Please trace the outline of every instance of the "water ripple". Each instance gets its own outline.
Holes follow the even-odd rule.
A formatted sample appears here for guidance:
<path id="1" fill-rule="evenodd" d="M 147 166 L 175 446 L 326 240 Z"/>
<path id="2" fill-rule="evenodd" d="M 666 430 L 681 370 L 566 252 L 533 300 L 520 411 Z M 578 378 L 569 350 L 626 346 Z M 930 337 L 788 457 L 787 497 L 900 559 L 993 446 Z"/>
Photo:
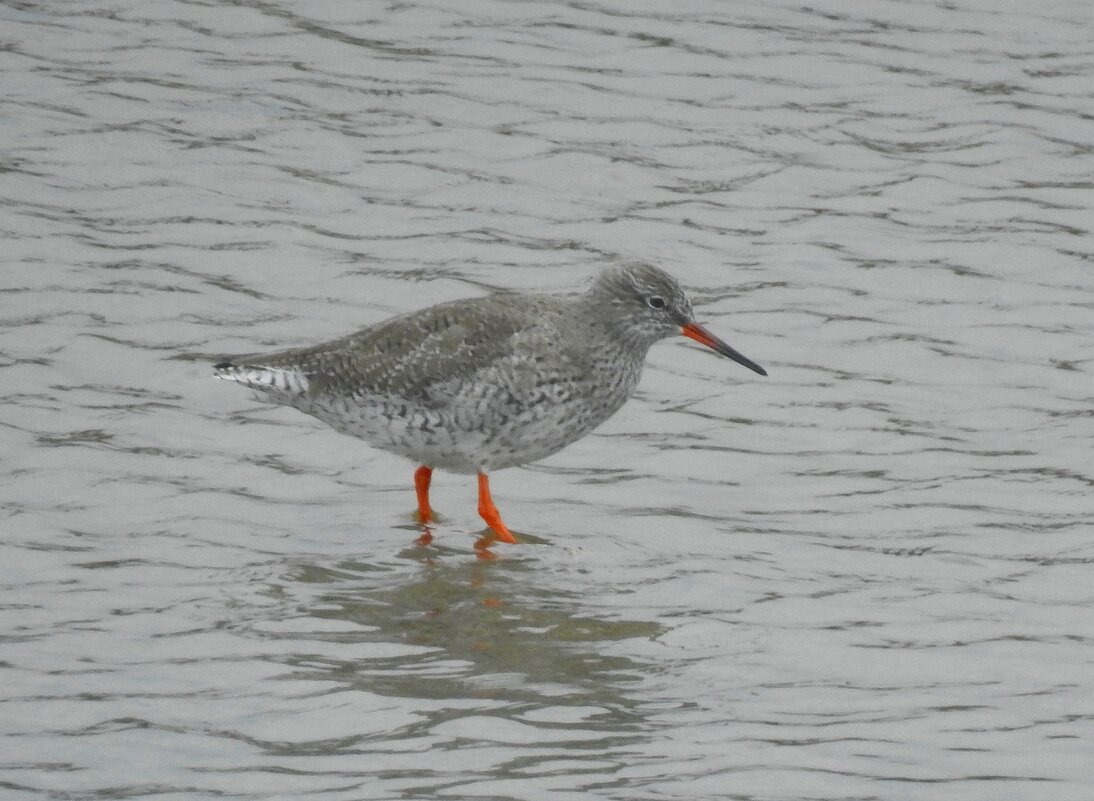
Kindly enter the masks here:
<path id="1" fill-rule="evenodd" d="M 767 799 L 1088 799 L 1091 782 L 1091 484 L 1091 122 L 1089 8 L 1080 0 L 1007 8 L 970 0 L 934 6 L 891 2 L 816 8 L 778 2 L 659 7 L 611 2 L 439 6 L 161 0 L 141 4 L 3 5 L 0 227 L 7 267 L 0 285 L 2 480 L 0 578 L 5 704 L 0 784 L 13 799 L 147 797 Z M 224 354 L 318 342 L 409 309 L 498 288 L 551 291 L 576 286 L 604 263 L 636 258 L 661 264 L 689 285 L 703 323 L 771 370 L 762 382 L 681 341 L 655 347 L 639 395 L 597 433 L 542 464 L 493 476 L 494 494 L 526 544 L 478 561 L 474 489 L 465 477 L 437 474 L 434 543 L 418 545 L 409 465 L 212 382 L 207 365 Z"/>

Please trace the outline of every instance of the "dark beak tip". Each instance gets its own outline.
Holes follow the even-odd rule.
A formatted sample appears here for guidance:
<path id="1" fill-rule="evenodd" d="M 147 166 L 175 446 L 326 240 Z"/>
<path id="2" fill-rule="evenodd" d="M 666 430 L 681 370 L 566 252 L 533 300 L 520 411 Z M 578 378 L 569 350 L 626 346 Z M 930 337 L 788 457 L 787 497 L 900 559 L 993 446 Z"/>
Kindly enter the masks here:
<path id="1" fill-rule="evenodd" d="M 722 355 L 765 377 L 769 374 L 764 368 L 744 356 L 709 332 L 702 326 L 694 322 L 691 322 L 681 326 L 681 333 L 685 336 L 692 339 Z"/>

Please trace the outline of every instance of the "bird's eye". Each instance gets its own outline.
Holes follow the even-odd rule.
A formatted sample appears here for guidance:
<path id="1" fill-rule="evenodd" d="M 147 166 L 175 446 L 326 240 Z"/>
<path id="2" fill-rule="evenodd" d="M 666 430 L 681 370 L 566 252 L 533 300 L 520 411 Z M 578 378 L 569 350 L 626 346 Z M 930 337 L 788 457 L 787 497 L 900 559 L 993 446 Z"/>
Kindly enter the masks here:
<path id="1" fill-rule="evenodd" d="M 658 296 L 652 296 L 647 299 L 647 303 L 651 308 L 656 309 L 662 309 L 666 306 L 666 302 L 662 297 Z"/>

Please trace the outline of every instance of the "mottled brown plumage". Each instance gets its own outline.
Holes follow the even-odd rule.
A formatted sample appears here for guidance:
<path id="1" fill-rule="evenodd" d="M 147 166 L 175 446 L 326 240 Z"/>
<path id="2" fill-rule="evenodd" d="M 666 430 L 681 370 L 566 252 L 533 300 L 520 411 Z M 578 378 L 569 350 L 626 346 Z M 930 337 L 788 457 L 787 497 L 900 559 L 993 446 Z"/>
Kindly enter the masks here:
<path id="1" fill-rule="evenodd" d="M 689 301 L 675 281 L 660 269 L 643 264 L 605 269 L 586 292 L 562 295 L 505 293 L 445 303 L 378 323 L 341 339 L 306 348 L 237 357 L 216 366 L 217 376 L 260 390 L 272 402 L 292 406 L 322 420 L 335 429 L 411 459 L 428 468 L 480 474 L 480 511 L 503 540 L 509 536 L 489 499 L 486 472 L 544 458 L 587 434 L 614 413 L 635 390 L 649 346 L 668 335 L 683 333 L 763 375 L 767 373 L 695 323 Z M 428 522 L 428 473 L 418 473 L 420 515 Z"/>

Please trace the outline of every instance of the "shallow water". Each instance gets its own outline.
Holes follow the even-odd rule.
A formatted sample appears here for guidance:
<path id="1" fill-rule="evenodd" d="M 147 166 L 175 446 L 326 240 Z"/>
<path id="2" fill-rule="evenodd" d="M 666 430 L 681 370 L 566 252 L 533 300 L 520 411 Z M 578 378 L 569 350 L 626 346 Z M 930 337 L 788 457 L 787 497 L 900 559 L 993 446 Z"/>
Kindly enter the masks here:
<path id="1" fill-rule="evenodd" d="M 723 3 L 665 4 L 149 2 L 14 3 L 1 7 L 2 443 L 0 786 L 6 799 L 216 798 L 763 799 L 1089 799 L 1094 776 L 1092 411 L 1093 20 L 1087 3 Z M 610 261 L 657 262 L 690 286 L 701 320 L 772 374 L 765 380 L 682 339 L 655 347 L 638 396 L 597 433 L 541 464 L 492 476 L 495 500 L 525 543 L 479 561 L 473 481 L 437 473 L 433 501 L 442 514 L 432 547 L 416 545 L 410 465 L 212 379 L 209 362 L 224 354 L 318 342 L 402 311 L 495 288 L 570 289 Z"/>

